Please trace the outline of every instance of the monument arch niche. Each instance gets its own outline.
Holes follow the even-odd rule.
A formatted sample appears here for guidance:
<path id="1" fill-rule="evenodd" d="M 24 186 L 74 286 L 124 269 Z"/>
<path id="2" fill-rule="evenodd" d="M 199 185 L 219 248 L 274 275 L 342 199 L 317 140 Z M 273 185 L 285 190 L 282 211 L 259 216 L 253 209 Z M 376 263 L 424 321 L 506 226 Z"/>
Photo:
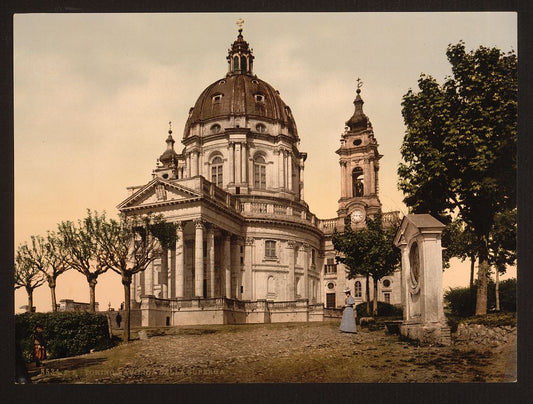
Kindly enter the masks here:
<path id="1" fill-rule="evenodd" d="M 403 315 L 403 321 L 400 327 L 401 334 L 410 339 L 417 340 L 422 344 L 429 344 L 450 345 L 450 331 L 446 324 L 443 308 L 441 233 L 445 226 L 429 214 L 411 214 L 404 217 L 395 237 L 394 242 L 401 250 L 402 259 L 401 284 Z"/>

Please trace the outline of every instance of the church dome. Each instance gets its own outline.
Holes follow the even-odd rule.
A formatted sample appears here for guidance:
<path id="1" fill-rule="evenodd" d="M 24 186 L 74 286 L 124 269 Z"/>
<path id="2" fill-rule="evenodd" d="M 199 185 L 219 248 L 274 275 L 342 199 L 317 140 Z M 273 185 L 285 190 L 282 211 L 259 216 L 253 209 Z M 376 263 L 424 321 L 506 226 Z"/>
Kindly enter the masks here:
<path id="1" fill-rule="evenodd" d="M 252 75 L 237 74 L 239 75 L 230 75 L 211 84 L 204 90 L 196 102 L 187 121 L 184 137 L 188 136 L 189 128 L 196 123 L 203 123 L 220 119 L 226 119 L 232 116 L 246 116 L 250 119 L 264 120 L 273 123 L 280 123 L 282 128 L 286 128 L 289 135 L 297 137 L 296 126 L 289 107 L 285 104 L 276 90 L 269 84 Z"/>
<path id="2" fill-rule="evenodd" d="M 246 117 L 245 122 L 238 121 L 234 127 L 246 127 L 246 122 L 254 122 L 252 132 L 256 129 L 257 121 L 263 121 L 268 124 L 278 124 L 281 132 L 294 138 L 298 138 L 295 122 L 290 109 L 283 101 L 278 92 L 269 84 L 253 74 L 253 56 L 248 44 L 242 37 L 242 29 L 240 29 L 238 38 L 232 45 L 227 56 L 228 66 L 228 71 L 227 75 L 211 84 L 203 91 L 190 111 L 184 132 L 184 140 L 191 135 L 191 128 L 198 124 L 202 126 L 213 124 L 218 120 L 225 126 L 232 126 L 231 122 L 235 122 L 235 117 Z"/>

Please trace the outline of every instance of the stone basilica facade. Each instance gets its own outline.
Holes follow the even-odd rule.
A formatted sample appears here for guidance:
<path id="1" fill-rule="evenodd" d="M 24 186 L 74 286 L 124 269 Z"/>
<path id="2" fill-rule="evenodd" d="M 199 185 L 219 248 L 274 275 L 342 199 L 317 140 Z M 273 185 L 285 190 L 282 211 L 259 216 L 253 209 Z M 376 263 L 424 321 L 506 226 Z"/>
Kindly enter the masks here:
<path id="1" fill-rule="evenodd" d="M 274 88 L 254 74 L 254 57 L 240 30 L 227 55 L 228 74 L 208 85 L 189 112 L 182 139 L 183 148 L 176 150 L 171 129 L 166 140 L 166 149 L 160 156 L 151 181 L 145 185 L 128 188 L 130 195 L 117 208 L 126 215 L 150 213 L 163 214 L 167 221 L 178 223 L 176 249 L 167 250 L 145 271 L 136 275 L 132 287 L 132 322 L 143 326 L 212 323 L 232 323 L 323 320 L 324 308 L 343 307 L 344 289 L 349 286 L 357 303 L 366 300 L 366 281 L 363 277 L 349 280 L 344 266 L 336 263 L 331 238 L 334 227 L 341 231 L 348 216 L 356 228 L 362 227 L 366 216 L 376 214 L 381 206 L 378 195 L 379 151 L 370 121 L 364 113 L 359 87 L 354 102 L 355 112 L 347 122 L 339 147 L 341 192 L 337 216 L 330 219 L 319 219 L 312 213 L 304 199 L 304 170 L 307 154 L 298 148 L 299 136 L 291 111 Z M 401 305 L 399 272 L 381 280 L 378 286 L 379 300 Z M 397 212 L 384 213 L 384 220 L 398 220 Z"/>

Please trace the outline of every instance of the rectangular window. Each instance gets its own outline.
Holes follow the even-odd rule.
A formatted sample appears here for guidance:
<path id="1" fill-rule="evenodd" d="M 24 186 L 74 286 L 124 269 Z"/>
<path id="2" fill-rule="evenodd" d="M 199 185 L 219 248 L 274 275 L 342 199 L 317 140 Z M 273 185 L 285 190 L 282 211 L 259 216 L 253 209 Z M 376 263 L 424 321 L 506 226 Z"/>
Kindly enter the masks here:
<path id="1" fill-rule="evenodd" d="M 221 165 L 211 166 L 211 182 L 215 184 L 216 186 L 221 187 L 223 186 L 223 172 L 222 170 L 223 166 Z"/>
<path id="2" fill-rule="evenodd" d="M 276 242 L 271 240 L 267 240 L 266 242 L 265 240 L 265 257 L 268 258 L 276 258 Z"/>
<path id="3" fill-rule="evenodd" d="M 384 293 L 384 299 L 385 303 L 391 304 L 390 303 L 390 293 Z"/>
<path id="4" fill-rule="evenodd" d="M 311 259 L 312 265 L 315 265 L 316 257 L 316 252 L 313 248 L 311 251 Z"/>
<path id="5" fill-rule="evenodd" d="M 266 166 L 261 164 L 255 164 L 254 167 L 254 187 L 260 189 L 266 189 Z"/>
<path id="6" fill-rule="evenodd" d="M 337 271 L 337 266 L 334 258 L 327 258 L 326 265 L 324 266 L 326 275 L 328 273 L 336 273 Z"/>

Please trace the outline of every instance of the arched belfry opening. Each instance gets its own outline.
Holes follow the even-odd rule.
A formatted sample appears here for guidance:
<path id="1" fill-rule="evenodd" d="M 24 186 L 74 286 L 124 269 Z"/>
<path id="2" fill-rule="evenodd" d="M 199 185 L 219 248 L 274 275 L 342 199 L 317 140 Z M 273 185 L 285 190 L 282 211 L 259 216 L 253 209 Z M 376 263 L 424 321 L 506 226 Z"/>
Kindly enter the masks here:
<path id="1" fill-rule="evenodd" d="M 364 175 L 363 170 L 359 167 L 356 168 L 352 170 L 352 196 L 355 197 L 360 197 L 364 196 Z"/>

